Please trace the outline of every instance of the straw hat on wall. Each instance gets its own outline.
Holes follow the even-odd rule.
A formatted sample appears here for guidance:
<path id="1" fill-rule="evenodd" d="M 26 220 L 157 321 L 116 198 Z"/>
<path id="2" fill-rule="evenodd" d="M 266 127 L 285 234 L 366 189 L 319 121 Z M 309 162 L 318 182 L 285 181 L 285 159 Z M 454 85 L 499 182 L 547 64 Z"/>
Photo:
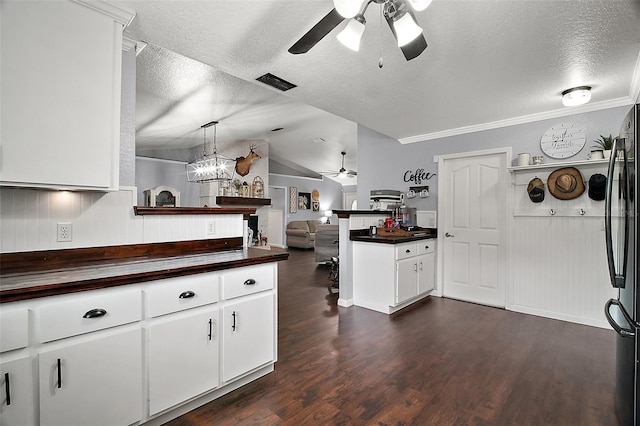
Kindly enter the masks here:
<path id="1" fill-rule="evenodd" d="M 584 180 L 579 170 L 573 167 L 567 167 L 554 170 L 549 176 L 547 182 L 547 186 L 550 194 L 556 198 L 563 200 L 570 200 L 579 197 L 585 190 Z"/>

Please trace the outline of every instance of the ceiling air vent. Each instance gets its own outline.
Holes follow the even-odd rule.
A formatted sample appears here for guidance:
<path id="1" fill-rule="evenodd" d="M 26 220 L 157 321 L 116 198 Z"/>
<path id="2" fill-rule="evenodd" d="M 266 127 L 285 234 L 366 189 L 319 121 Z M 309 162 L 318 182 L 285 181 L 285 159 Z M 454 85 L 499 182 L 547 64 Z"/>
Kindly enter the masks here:
<path id="1" fill-rule="evenodd" d="M 286 91 L 293 88 L 297 87 L 296 85 L 291 83 L 272 74 L 268 73 L 257 78 L 256 80 L 282 91 Z"/>

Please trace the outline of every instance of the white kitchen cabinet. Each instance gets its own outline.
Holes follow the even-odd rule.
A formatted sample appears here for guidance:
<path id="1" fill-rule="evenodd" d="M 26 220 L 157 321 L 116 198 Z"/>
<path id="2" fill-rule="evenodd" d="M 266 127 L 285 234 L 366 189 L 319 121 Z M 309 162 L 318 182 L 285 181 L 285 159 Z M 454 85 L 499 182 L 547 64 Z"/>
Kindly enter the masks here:
<path id="1" fill-rule="evenodd" d="M 0 401 L 0 426 L 26 426 L 34 424 L 33 391 L 33 375 L 32 356 L 24 355 L 8 359 L 1 358 L 0 363 L 0 390 L 1 394 Z"/>
<path id="2" fill-rule="evenodd" d="M 217 305 L 210 305 L 202 308 L 165 316 L 154 320 L 148 330 L 149 399 L 149 414 L 154 415 L 158 413 L 219 386 L 219 313 Z"/>
<path id="3" fill-rule="evenodd" d="M 275 295 L 270 292 L 238 298 L 224 307 L 222 324 L 223 370 L 223 381 L 227 382 L 256 368 L 267 364 L 275 360 Z"/>
<path id="4" fill-rule="evenodd" d="M 98 426 L 129 425 L 142 419 L 142 339 L 140 326 L 132 325 L 63 340 L 45 345 L 39 354 L 39 370 L 40 422 L 41 426 L 54 425 L 66 426 L 71 425 L 87 425 Z"/>
<path id="5" fill-rule="evenodd" d="M 392 313 L 428 295 L 435 287 L 435 239 L 426 239 L 407 243 L 391 244 L 364 242 L 354 242 L 353 249 L 354 304 L 388 314 Z"/>
<path id="6" fill-rule="evenodd" d="M 122 41 L 123 27 L 133 18 L 133 13 L 114 4 L 100 1 L 87 2 L 66 0 L 37 2 L 8 0 L 2 2 L 1 24 L 0 94 L 2 113 L 0 132 L 2 145 L 0 185 L 69 189 L 114 190 L 118 189 L 119 169 L 119 147 Z"/>

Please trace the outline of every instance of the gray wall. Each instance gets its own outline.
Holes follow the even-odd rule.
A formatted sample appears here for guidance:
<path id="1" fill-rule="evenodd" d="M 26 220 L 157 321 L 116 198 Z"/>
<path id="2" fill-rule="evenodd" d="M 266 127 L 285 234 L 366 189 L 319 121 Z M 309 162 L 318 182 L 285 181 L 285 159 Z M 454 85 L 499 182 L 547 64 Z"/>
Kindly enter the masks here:
<path id="1" fill-rule="evenodd" d="M 437 176 L 422 183 L 429 186 L 430 197 L 422 199 L 417 197 L 406 201 L 407 206 L 416 207 L 420 210 L 437 210 L 437 199 L 438 169 L 433 156 L 512 146 L 514 159 L 521 152 L 528 152 L 532 155 L 543 155 L 540 146 L 541 135 L 551 126 L 563 122 L 571 122 L 583 126 L 586 132 L 587 140 L 585 146 L 581 152 L 565 161 L 586 160 L 594 139 L 602 135 L 617 134 L 623 119 L 630 107 L 619 107 L 599 111 L 501 128 L 403 145 L 396 140 L 362 126 L 358 126 L 358 204 L 360 208 L 368 208 L 370 189 L 396 189 L 406 192 L 413 183 L 404 181 L 405 171 L 421 169 Z M 559 161 L 545 156 L 546 163 Z"/>
<path id="2" fill-rule="evenodd" d="M 200 199 L 200 184 L 196 183 L 191 183 L 187 181 L 185 171 L 185 163 L 177 161 L 140 157 L 136 157 L 135 164 L 137 192 L 138 194 L 137 199 L 138 205 L 145 205 L 144 191 L 155 187 L 159 185 L 164 185 L 174 188 L 180 192 L 181 207 L 192 206 L 201 206 Z"/>
<path id="3" fill-rule="evenodd" d="M 328 178 L 318 179 L 290 176 L 275 174 L 269 174 L 269 184 L 272 186 L 280 186 L 287 187 L 286 195 L 288 200 L 289 188 L 293 186 L 297 188 L 298 192 L 306 192 L 310 193 L 315 189 L 319 191 L 320 197 L 320 211 L 314 213 L 311 209 L 305 210 L 299 210 L 295 213 L 289 213 L 288 204 L 285 207 L 285 223 L 295 220 L 302 220 L 321 219 L 326 209 L 342 209 L 342 185 Z M 335 215 L 332 219 L 332 223 L 337 223 L 337 219 Z"/>

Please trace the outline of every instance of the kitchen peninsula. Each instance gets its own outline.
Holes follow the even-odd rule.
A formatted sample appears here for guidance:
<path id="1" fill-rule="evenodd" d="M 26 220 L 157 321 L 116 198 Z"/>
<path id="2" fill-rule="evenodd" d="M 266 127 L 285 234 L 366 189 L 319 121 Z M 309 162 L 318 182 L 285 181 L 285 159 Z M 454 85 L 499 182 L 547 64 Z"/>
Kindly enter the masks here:
<path id="1" fill-rule="evenodd" d="M 353 231 L 351 239 L 353 243 L 353 265 L 354 305 L 363 307 L 387 314 L 391 314 L 428 296 L 435 287 L 435 230 L 429 229 L 412 232 L 389 232 L 382 227 L 375 236 Z"/>
<path id="2" fill-rule="evenodd" d="M 435 287 L 435 253 L 437 228 L 420 228 L 414 231 L 388 230 L 377 228 L 379 232 L 375 235 L 370 235 L 370 228 L 391 215 L 392 211 L 364 210 L 333 210 L 340 220 L 340 301 L 345 306 L 355 305 L 387 314 L 396 312 L 428 296 Z"/>
<path id="3" fill-rule="evenodd" d="M 274 370 L 277 354 L 277 262 L 289 258 L 284 250 L 246 248 L 243 236 L 227 238 L 10 253 L 0 254 L 2 266 L 0 292 L 0 369 L 11 397 L 11 405 L 2 406 L 3 424 L 81 424 L 104 425 L 141 423 L 160 424 L 229 392 Z M 215 209 L 216 213 L 230 213 L 242 220 L 242 215 L 231 209 Z"/>

